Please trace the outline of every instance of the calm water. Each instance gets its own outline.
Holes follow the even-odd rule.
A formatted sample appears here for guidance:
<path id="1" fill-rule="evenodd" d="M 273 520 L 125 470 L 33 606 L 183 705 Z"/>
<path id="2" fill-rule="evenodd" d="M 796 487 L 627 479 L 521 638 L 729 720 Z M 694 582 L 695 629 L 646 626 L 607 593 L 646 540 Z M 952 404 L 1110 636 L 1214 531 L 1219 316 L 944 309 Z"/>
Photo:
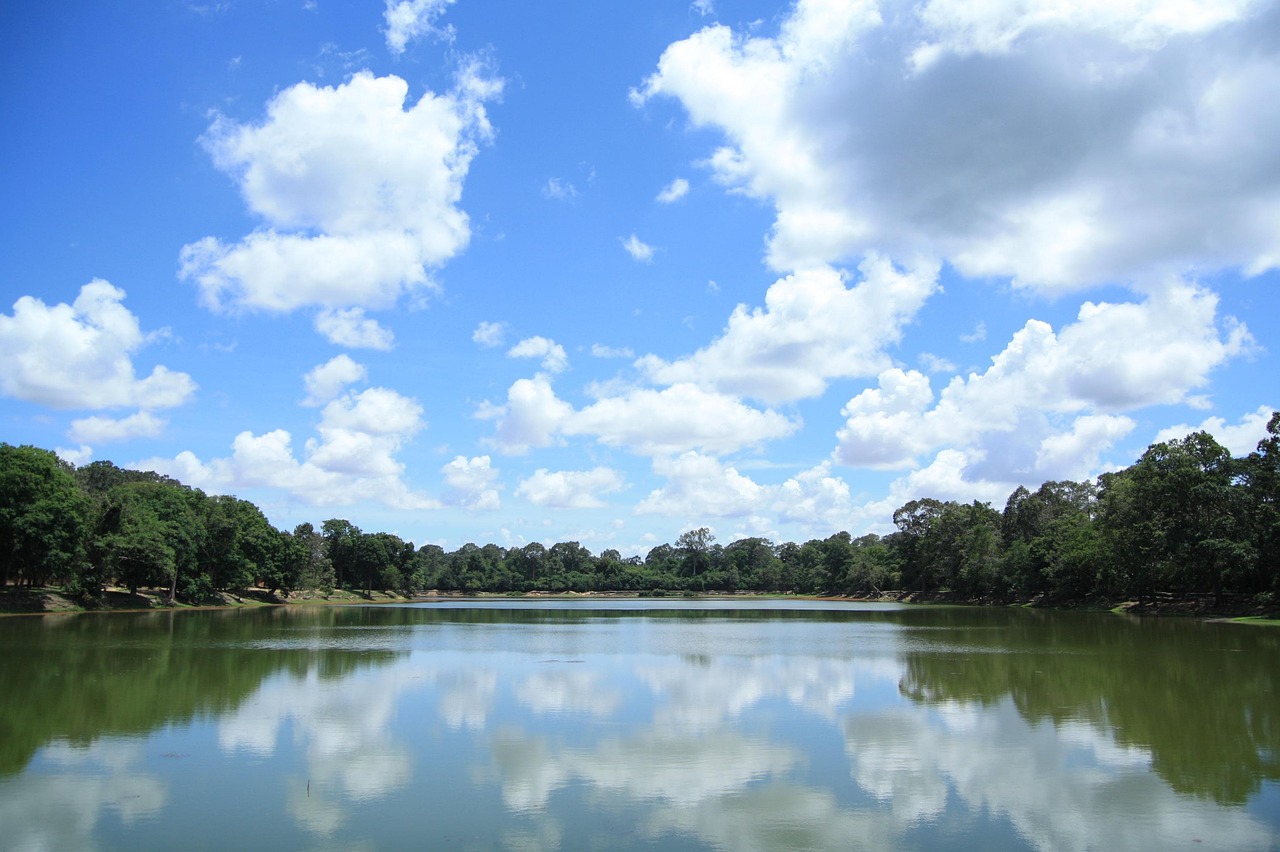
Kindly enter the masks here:
<path id="1" fill-rule="evenodd" d="M 1138 622 L 1107 615 L 803 602 L 486 601 L 423 605 L 0 618 L 0 849 L 657 849 L 669 850 L 917 849 L 1280 849 L 1280 630 L 1176 621 Z"/>

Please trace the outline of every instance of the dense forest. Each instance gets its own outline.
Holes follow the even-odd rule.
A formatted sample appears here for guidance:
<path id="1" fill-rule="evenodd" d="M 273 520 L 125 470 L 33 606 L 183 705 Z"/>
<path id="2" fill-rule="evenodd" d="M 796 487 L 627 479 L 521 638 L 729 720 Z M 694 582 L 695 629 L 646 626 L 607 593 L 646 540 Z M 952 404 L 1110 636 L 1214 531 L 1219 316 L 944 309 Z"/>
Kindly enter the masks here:
<path id="1" fill-rule="evenodd" d="M 853 538 L 847 531 L 799 544 L 752 537 L 720 545 L 706 527 L 692 530 L 640 557 L 607 550 L 595 555 L 575 541 L 510 548 L 469 543 L 450 553 L 435 545 L 417 546 L 385 532 L 365 532 L 342 518 L 277 531 L 255 504 L 230 496 L 211 496 L 159 474 L 122 469 L 102 460 L 76 468 L 45 449 L 0 444 L 0 585 L 59 586 L 78 597 L 93 598 L 109 586 L 163 589 L 169 598 L 199 603 L 217 591 L 259 588 L 278 593 L 297 589 L 418 592 L 626 591 L 649 594 L 748 591 L 859 595 L 901 590 L 999 602 L 1016 600 L 1077 601 L 1092 595 L 1153 601 L 1157 594 L 1244 595 L 1271 606 L 1280 592 L 1280 416 L 1275 412 L 1255 452 L 1238 459 L 1205 432 L 1153 445 L 1131 466 L 1087 482 L 1047 482 L 1034 491 L 1019 486 L 1000 510 L 988 504 L 915 499 L 893 512 L 894 533 Z"/>

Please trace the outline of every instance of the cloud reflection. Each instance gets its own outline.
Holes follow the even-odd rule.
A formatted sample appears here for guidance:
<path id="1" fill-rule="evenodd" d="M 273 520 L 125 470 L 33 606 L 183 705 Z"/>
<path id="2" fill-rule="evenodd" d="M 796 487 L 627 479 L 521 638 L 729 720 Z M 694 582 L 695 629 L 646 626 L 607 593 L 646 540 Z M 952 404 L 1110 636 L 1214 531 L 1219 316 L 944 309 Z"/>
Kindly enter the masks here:
<path id="1" fill-rule="evenodd" d="M 994 707 L 950 702 L 941 714 L 893 712 L 851 717 L 845 722 L 846 749 L 855 782 L 887 807 L 899 829 L 943 817 L 951 790 L 970 813 L 987 813 L 1008 819 L 1027 844 L 1039 850 L 1161 848 L 1201 840 L 1213 848 L 1245 850 L 1274 848 L 1275 836 L 1246 812 L 1175 792 L 1149 768 L 1150 758 L 1144 751 L 1115 743 L 1110 737 L 1077 722 L 1059 728 L 1048 722 L 1028 724 L 1009 699 Z"/>
<path id="2" fill-rule="evenodd" d="M 115 814 L 125 825 L 160 814 L 167 802 L 169 789 L 162 780 L 141 770 L 142 750 L 139 744 L 111 739 L 102 739 L 86 747 L 77 747 L 64 743 L 52 743 L 43 751 L 43 758 L 58 770 L 48 775 L 10 777 L 0 781 L 0 843 L 7 850 L 64 850 L 93 848 L 93 829 L 106 814 Z"/>
<path id="3" fill-rule="evenodd" d="M 381 669 L 358 671 L 344 678 L 322 678 L 314 668 L 304 676 L 281 675 L 270 679 L 233 714 L 221 721 L 218 731 L 219 744 L 225 752 L 245 751 L 267 757 L 277 752 L 279 735 L 286 722 L 291 722 L 294 741 L 305 749 L 306 780 L 291 779 L 287 795 L 289 811 L 304 829 L 323 836 L 333 832 L 344 823 L 344 802 L 378 800 L 412 780 L 411 754 L 390 738 L 389 727 L 405 691 L 423 686 L 423 674 L 407 666 L 399 665 Z"/>

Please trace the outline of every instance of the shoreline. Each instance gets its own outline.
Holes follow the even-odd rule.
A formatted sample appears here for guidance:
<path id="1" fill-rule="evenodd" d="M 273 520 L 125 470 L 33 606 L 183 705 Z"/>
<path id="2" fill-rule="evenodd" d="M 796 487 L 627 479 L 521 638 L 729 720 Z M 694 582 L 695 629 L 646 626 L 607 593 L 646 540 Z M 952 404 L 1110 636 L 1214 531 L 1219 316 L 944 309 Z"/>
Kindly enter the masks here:
<path id="1" fill-rule="evenodd" d="M 1232 601 L 1232 605 L 1216 607 L 1204 596 L 1159 595 L 1155 605 L 1133 601 L 1096 598 L 1074 601 L 1048 602 L 1041 598 L 1009 602 L 963 599 L 944 592 L 923 595 L 917 592 L 890 591 L 867 596 L 811 595 L 749 591 L 712 591 L 696 594 L 656 594 L 628 591 L 550 592 L 461 592 L 429 590 L 413 596 L 382 592 L 365 593 L 337 590 L 327 595 L 318 591 L 297 591 L 281 596 L 259 589 L 217 593 L 216 600 L 199 604 L 167 603 L 161 590 L 141 590 L 135 593 L 113 587 L 104 592 L 101 606 L 88 606 L 54 588 L 11 587 L 0 590 L 0 617 L 31 615 L 213 610 L 280 606 L 291 607 L 421 603 L 469 598 L 489 600 L 511 599 L 574 600 L 595 598 L 628 600 L 767 599 L 819 600 L 930 605 L 1019 607 L 1064 612 L 1105 612 L 1136 617 L 1191 618 L 1212 622 L 1280 627 L 1280 612 L 1243 600 Z"/>

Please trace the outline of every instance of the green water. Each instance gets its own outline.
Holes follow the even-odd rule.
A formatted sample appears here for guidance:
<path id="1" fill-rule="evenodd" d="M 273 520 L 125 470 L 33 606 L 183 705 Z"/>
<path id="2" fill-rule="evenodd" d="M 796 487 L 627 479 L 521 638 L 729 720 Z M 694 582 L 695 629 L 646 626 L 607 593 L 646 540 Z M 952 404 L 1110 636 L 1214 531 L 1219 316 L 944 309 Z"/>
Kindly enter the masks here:
<path id="1" fill-rule="evenodd" d="M 755 850 L 832 849 L 1280 849 L 1280 631 L 1230 625 L 1004 609 L 875 606 L 818 602 L 491 601 L 414 605 L 0 618 L 0 849 L 684 849 Z"/>

